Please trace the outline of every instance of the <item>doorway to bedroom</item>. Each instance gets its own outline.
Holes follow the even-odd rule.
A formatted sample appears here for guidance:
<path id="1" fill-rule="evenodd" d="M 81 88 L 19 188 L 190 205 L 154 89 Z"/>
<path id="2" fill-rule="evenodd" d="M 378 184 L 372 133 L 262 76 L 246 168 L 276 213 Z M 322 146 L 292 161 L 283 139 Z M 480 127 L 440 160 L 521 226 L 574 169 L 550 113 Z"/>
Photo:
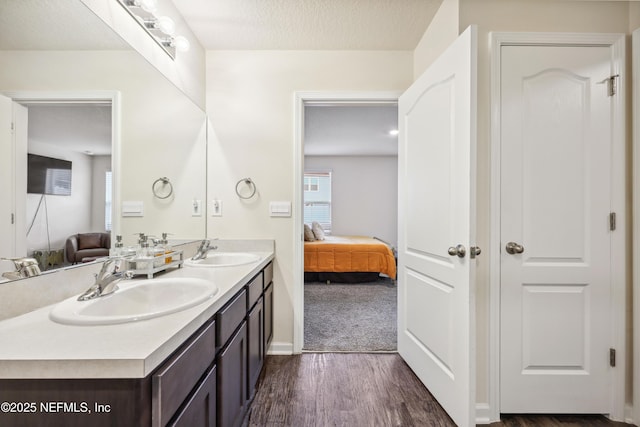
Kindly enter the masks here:
<path id="1" fill-rule="evenodd" d="M 300 178 L 303 192 L 301 214 L 305 239 L 303 247 L 304 273 L 304 324 L 303 351 L 350 352 L 395 352 L 397 348 L 397 291 L 395 279 L 397 234 L 397 184 L 398 170 L 397 139 L 397 100 L 371 101 L 338 100 L 304 102 L 303 143 L 303 166 Z"/>

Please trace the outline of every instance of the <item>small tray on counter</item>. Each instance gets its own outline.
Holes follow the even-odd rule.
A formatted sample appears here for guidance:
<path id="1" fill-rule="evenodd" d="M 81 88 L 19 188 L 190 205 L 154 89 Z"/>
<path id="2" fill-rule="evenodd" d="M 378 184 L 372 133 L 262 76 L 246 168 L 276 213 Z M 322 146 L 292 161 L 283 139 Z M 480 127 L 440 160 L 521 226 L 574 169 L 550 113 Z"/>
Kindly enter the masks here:
<path id="1" fill-rule="evenodd" d="M 147 275 L 147 278 L 151 279 L 156 273 L 164 271 L 171 268 L 178 268 L 182 266 L 184 262 L 183 250 L 177 250 L 147 258 L 137 258 L 135 257 L 128 259 L 129 266 L 128 270 L 132 272 L 135 275 Z"/>

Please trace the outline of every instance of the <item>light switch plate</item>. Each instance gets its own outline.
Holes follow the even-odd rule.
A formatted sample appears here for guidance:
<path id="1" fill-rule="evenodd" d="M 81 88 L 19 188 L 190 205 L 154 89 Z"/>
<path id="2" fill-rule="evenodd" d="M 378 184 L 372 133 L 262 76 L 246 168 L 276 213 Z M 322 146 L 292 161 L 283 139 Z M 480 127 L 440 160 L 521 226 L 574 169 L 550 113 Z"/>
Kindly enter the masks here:
<path id="1" fill-rule="evenodd" d="M 121 207 L 121 213 L 122 217 L 143 217 L 144 205 L 143 201 L 123 201 Z"/>
<path id="2" fill-rule="evenodd" d="M 291 201 L 272 201 L 269 206 L 270 210 L 270 217 L 291 217 Z"/>

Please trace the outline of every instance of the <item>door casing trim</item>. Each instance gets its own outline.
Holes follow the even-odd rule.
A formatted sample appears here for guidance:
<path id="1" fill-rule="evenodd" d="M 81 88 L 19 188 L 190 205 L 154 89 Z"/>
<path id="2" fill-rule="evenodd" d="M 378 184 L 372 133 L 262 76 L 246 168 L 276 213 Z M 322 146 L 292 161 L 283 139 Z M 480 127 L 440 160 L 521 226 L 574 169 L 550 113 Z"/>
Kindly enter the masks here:
<path id="1" fill-rule="evenodd" d="M 626 360 L 626 286 L 629 279 L 626 269 L 628 264 L 627 243 L 627 207 L 626 198 L 628 186 L 626 176 L 626 125 L 625 34 L 595 33 L 539 33 L 491 32 L 490 37 L 491 84 L 490 105 L 491 124 L 490 133 L 490 168 L 491 172 L 490 191 L 490 227 L 489 308 L 489 380 L 488 401 L 490 421 L 498 421 L 500 417 L 500 229 L 500 205 L 501 201 L 500 186 L 500 148 L 501 144 L 500 119 L 501 46 L 575 46 L 579 47 L 600 46 L 611 47 L 612 75 L 619 74 L 618 93 L 613 100 L 612 137 L 612 150 L 611 211 L 617 213 L 617 229 L 612 235 L 611 260 L 612 312 L 611 346 L 617 350 L 617 366 L 612 371 L 611 377 L 610 418 L 620 421 L 624 420 Z"/>
<path id="2" fill-rule="evenodd" d="M 302 353 L 304 337 L 304 270 L 303 247 L 303 192 L 302 179 L 304 171 L 304 108 L 306 104 L 314 103 L 331 104 L 363 104 L 396 103 L 402 92 L 392 91 L 296 91 L 294 95 L 294 160 L 294 192 L 292 214 L 294 231 L 293 254 L 294 258 L 293 281 L 294 285 L 293 290 L 293 355 Z"/>

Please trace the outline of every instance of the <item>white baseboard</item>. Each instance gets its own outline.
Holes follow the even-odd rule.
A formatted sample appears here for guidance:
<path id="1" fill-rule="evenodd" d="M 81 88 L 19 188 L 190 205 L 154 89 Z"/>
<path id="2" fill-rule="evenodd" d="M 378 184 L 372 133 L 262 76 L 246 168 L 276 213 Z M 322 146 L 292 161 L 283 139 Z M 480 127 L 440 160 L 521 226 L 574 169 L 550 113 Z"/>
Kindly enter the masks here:
<path id="1" fill-rule="evenodd" d="M 476 424 L 489 424 L 495 421 L 500 421 L 498 420 L 491 420 L 491 411 L 488 403 L 476 403 Z"/>
<path id="2" fill-rule="evenodd" d="M 287 342 L 272 342 L 267 352 L 268 355 L 293 355 L 293 343 Z"/>
<path id="3" fill-rule="evenodd" d="M 629 424 L 635 425 L 637 424 L 633 421 L 640 421 L 640 420 L 634 420 L 634 413 L 633 409 L 634 409 L 632 404 L 628 403 L 629 404 L 625 404 L 624 413 L 624 422 L 628 423 Z"/>

